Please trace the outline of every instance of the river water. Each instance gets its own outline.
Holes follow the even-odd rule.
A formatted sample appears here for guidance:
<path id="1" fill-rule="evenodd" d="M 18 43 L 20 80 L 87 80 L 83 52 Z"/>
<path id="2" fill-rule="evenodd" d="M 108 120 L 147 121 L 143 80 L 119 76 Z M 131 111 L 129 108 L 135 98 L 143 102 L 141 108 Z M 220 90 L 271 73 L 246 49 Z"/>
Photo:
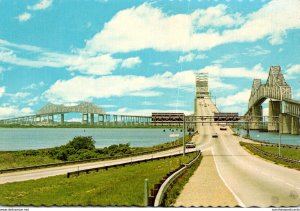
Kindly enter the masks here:
<path id="1" fill-rule="evenodd" d="M 280 137 L 279 133 L 271 132 L 261 132 L 254 130 L 252 131 L 250 131 L 250 138 L 257 140 L 264 141 L 272 143 L 279 143 Z M 281 137 L 281 144 L 298 145 L 300 145 L 300 135 L 294 135 L 286 134 L 282 134 Z M 246 130 L 242 130 L 242 129 L 237 130 L 235 129 L 236 132 L 242 135 L 246 135 Z"/>
<path id="2" fill-rule="evenodd" d="M 172 141 L 178 138 L 172 138 L 168 136 L 173 132 L 182 136 L 181 130 L 172 129 L 174 132 L 167 128 L 163 132 L 164 128 L 156 129 L 152 129 L 120 128 L 113 129 L 109 128 L 38 128 L 0 128 L 0 151 L 6 151 L 30 149 L 34 149 L 49 148 L 66 144 L 76 136 L 91 136 L 94 138 L 96 147 L 99 148 L 115 144 L 128 143 L 133 147 L 147 147 Z"/>

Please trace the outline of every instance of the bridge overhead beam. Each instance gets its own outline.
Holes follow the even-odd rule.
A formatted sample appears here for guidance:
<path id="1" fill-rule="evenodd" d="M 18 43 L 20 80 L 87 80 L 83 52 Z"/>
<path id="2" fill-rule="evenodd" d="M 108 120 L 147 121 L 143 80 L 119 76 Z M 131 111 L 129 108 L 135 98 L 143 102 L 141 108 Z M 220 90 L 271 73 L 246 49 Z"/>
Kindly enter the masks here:
<path id="1" fill-rule="evenodd" d="M 292 116 L 291 119 L 291 134 L 294 135 L 299 135 L 299 130 L 300 128 L 299 125 L 300 127 L 299 122 L 299 118 L 297 117 Z"/>
<path id="2" fill-rule="evenodd" d="M 279 113 L 279 133 L 286 134 L 290 134 L 291 132 L 291 118 L 292 120 L 291 116 L 285 113 L 281 113 L 280 115 Z"/>
<path id="3" fill-rule="evenodd" d="M 279 115 L 281 112 L 281 101 L 274 101 L 270 100 L 269 103 L 269 116 L 268 127 L 268 131 L 277 131 L 279 130 L 278 125 L 278 119 Z"/>

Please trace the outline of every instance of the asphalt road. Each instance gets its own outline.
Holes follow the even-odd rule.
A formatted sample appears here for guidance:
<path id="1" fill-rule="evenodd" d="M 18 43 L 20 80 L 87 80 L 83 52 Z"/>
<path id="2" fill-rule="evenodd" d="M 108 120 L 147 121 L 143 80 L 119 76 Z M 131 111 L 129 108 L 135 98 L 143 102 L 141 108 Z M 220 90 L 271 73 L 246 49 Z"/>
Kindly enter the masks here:
<path id="1" fill-rule="evenodd" d="M 163 157 L 161 156 L 172 155 L 182 153 L 182 147 L 178 148 L 176 148 L 166 151 L 159 152 L 151 154 L 144 155 L 133 157 L 129 157 L 121 159 L 95 162 L 79 164 L 70 165 L 55 167 L 39 169 L 34 170 L 22 171 L 0 174 L 0 184 L 15 182 L 36 179 L 43 178 L 51 176 L 61 175 L 74 171 L 87 169 L 106 166 L 117 164 L 126 163 L 128 163 L 132 161 L 142 160 L 148 158 Z M 188 149 L 185 151 L 195 151 L 195 149 Z"/>
<path id="2" fill-rule="evenodd" d="M 219 126 L 215 124 L 204 123 L 204 127 L 202 124 L 198 124 L 199 136 L 199 140 L 197 140 L 200 149 L 205 150 L 211 150 L 219 175 L 225 184 L 234 196 L 241 207 L 250 207 L 255 206 L 259 207 L 280 206 L 300 206 L 300 171 L 295 170 L 280 166 L 252 155 L 243 149 L 238 143 L 243 139 L 232 135 L 232 131 L 229 127 L 226 131 L 220 131 Z M 216 108 L 210 99 L 199 99 L 197 103 L 198 109 L 198 115 L 212 115 Z M 217 138 L 212 138 L 211 134 L 215 132 L 220 136 Z"/>

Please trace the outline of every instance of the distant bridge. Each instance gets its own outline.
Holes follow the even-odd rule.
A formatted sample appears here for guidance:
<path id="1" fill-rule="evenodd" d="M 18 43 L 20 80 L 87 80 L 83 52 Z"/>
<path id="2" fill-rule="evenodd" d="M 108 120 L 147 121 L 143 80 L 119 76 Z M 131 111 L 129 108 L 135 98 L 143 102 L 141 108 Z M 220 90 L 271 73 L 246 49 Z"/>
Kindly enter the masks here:
<path id="1" fill-rule="evenodd" d="M 152 116 L 125 115 L 120 115 L 108 114 L 101 108 L 92 103 L 84 102 L 74 106 L 57 105 L 49 103 L 38 111 L 35 115 L 24 116 L 20 117 L 6 119 L 0 120 L 0 124 L 5 125 L 47 125 L 60 124 L 62 125 L 66 124 L 65 118 L 65 114 L 70 113 L 81 113 L 81 124 L 88 124 L 92 125 L 96 124 L 103 125 L 110 125 L 112 124 L 117 125 L 140 124 L 147 124 L 151 123 Z M 54 116 L 59 116 L 59 122 L 55 121 Z"/>
<path id="2" fill-rule="evenodd" d="M 261 124 L 259 122 L 263 121 L 262 104 L 266 99 L 270 99 L 269 104 L 269 112 L 268 127 L 268 131 L 279 131 L 280 133 L 284 133 L 299 134 L 300 102 L 292 99 L 292 92 L 291 87 L 287 84 L 281 71 L 281 66 L 271 66 L 269 71 L 269 75 L 267 80 L 265 84 L 262 84 L 260 79 L 253 79 L 252 89 L 248 105 L 248 110 L 245 115 L 252 121 L 256 123 L 251 123 L 250 129 L 259 129 Z"/>

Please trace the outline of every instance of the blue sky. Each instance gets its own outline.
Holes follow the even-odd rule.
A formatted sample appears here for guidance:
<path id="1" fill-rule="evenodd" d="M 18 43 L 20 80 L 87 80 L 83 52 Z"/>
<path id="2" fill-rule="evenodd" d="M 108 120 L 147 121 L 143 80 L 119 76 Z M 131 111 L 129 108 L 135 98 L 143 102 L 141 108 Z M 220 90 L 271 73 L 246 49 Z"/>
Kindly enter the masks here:
<path id="1" fill-rule="evenodd" d="M 253 0 L 226 1 L 212 0 L 163 0 L 149 1 L 127 0 L 74 0 L 70 1 L 60 0 L 0 0 L 0 118 L 5 118 L 32 114 L 49 102 L 60 104 L 73 105 L 83 101 L 92 102 L 102 107 L 109 113 L 138 114 L 147 115 L 154 111 L 183 111 L 192 114 L 195 82 L 194 72 L 209 72 L 209 88 L 217 100 L 218 107 L 223 111 L 235 111 L 243 114 L 246 110 L 253 78 L 267 79 L 268 70 L 271 65 L 280 65 L 293 91 L 293 98 L 300 100 L 300 32 L 300 0 L 279 1 Z"/>

